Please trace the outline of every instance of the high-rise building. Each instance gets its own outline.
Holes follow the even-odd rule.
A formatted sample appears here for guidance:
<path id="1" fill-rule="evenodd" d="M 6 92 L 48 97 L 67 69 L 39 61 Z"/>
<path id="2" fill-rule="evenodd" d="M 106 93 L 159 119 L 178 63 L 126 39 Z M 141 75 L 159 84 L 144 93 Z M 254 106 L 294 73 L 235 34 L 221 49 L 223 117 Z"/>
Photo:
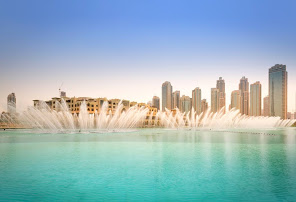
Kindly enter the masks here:
<path id="1" fill-rule="evenodd" d="M 191 98 L 188 96 L 183 95 L 180 99 L 180 111 L 182 112 L 186 112 L 186 113 L 190 111 L 191 109 L 192 104 L 191 103 Z"/>
<path id="2" fill-rule="evenodd" d="M 197 87 L 197 89 L 196 87 L 193 91 L 192 89 L 192 106 L 198 115 L 201 113 L 201 89 Z"/>
<path id="3" fill-rule="evenodd" d="M 207 99 L 203 99 L 201 102 L 201 111 L 202 113 L 206 113 L 206 112 L 208 109 L 208 102 L 205 100 Z"/>
<path id="4" fill-rule="evenodd" d="M 239 88 L 239 89 L 241 92 L 241 114 L 249 115 L 249 85 L 248 79 L 244 77 L 242 77 L 240 81 Z"/>
<path id="5" fill-rule="evenodd" d="M 269 94 L 270 112 L 270 116 L 275 116 L 283 118 L 281 119 L 286 119 L 287 117 L 287 84 L 288 74 L 286 70 L 286 65 L 284 65 L 276 64 L 276 65 L 270 68 L 269 71 Z"/>
<path id="6" fill-rule="evenodd" d="M 158 111 L 160 108 L 160 98 L 157 96 L 153 96 L 152 103 L 152 107 L 158 108 L 157 109 Z"/>
<path id="7" fill-rule="evenodd" d="M 166 108 L 170 110 L 172 109 L 172 90 L 173 88 L 170 82 L 168 81 L 167 81 L 162 84 L 162 111 L 165 111 L 165 107 Z"/>
<path id="8" fill-rule="evenodd" d="M 175 109 L 176 108 L 180 109 L 180 91 L 177 91 L 173 92 L 173 107 L 171 108 Z"/>
<path id="9" fill-rule="evenodd" d="M 269 100 L 269 96 L 265 96 L 267 97 L 264 97 L 263 102 L 263 116 L 270 116 L 269 111 L 270 111 Z"/>
<path id="10" fill-rule="evenodd" d="M 236 91 L 232 91 L 231 96 L 231 101 L 230 108 L 233 109 L 233 108 L 237 110 L 240 110 L 241 108 L 241 91 L 239 90 L 234 90 Z"/>
<path id="11" fill-rule="evenodd" d="M 253 84 L 251 84 L 250 89 L 250 116 L 261 116 L 262 104 L 262 87 L 259 81 L 258 81 Z"/>
<path id="12" fill-rule="evenodd" d="M 61 98 L 66 97 L 66 92 L 64 91 L 60 91 L 60 96 Z"/>
<path id="13" fill-rule="evenodd" d="M 216 88 L 219 90 L 219 107 L 218 111 L 220 111 L 224 106 L 224 113 L 226 110 L 225 106 L 226 104 L 226 98 L 225 87 L 225 83 L 224 79 L 221 78 L 223 77 L 219 77 L 219 80 L 217 80 Z"/>
<path id="14" fill-rule="evenodd" d="M 215 113 L 218 112 L 219 108 L 219 90 L 216 88 L 212 88 L 211 91 L 211 112 Z"/>
<path id="15" fill-rule="evenodd" d="M 15 114 L 16 112 L 16 98 L 15 93 L 12 93 L 8 95 L 7 100 L 7 112 L 11 114 Z"/>

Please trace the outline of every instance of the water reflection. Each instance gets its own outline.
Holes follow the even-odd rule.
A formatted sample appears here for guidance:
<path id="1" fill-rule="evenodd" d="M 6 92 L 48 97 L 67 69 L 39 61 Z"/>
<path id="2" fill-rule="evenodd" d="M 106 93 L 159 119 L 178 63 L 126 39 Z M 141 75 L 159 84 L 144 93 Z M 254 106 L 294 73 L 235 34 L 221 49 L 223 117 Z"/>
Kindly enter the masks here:
<path id="1" fill-rule="evenodd" d="M 26 199 L 43 193 L 47 196 L 61 196 L 55 193 L 70 193 L 79 199 L 81 190 L 85 191 L 85 196 L 94 198 L 103 195 L 105 200 L 110 199 L 116 194 L 118 200 L 140 199 L 155 200 L 231 200 L 236 201 L 240 200 L 291 201 L 296 197 L 296 136 L 295 129 L 262 130 L 254 131 L 250 130 L 212 131 L 203 130 L 199 131 L 181 130 L 147 129 L 123 133 L 81 134 L 41 134 L 29 132 L 9 131 L 0 133 L 0 178 L 4 183 L 0 183 L 0 196 L 12 196 L 17 189 Z"/>
<path id="2" fill-rule="evenodd" d="M 288 129 L 264 130 L 226 130 L 228 131 L 222 130 L 218 131 L 204 130 L 197 131 L 191 130 L 177 130 L 155 129 L 141 129 L 134 131 L 110 133 L 75 133 L 51 134 L 52 133 L 42 134 L 35 131 L 6 131 L 0 133 L 0 143 L 11 142 L 9 143 L 20 142 L 93 142 L 157 142 L 202 143 L 223 143 L 226 149 L 230 150 L 229 144 L 296 144 L 296 128 L 286 128 Z"/>

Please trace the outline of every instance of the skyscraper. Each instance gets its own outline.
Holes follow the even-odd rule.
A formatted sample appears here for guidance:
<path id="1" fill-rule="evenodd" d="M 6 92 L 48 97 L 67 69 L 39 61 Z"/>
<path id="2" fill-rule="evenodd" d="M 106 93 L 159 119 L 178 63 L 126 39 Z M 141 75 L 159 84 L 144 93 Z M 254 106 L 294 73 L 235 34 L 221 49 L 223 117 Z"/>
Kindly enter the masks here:
<path id="1" fill-rule="evenodd" d="M 261 116 L 262 101 L 262 87 L 259 81 L 255 82 L 257 83 L 251 84 L 250 91 L 250 116 Z"/>
<path id="2" fill-rule="evenodd" d="M 66 97 L 66 92 L 64 91 L 60 91 L 60 96 L 61 98 Z"/>
<path id="3" fill-rule="evenodd" d="M 186 112 L 186 113 L 190 111 L 191 109 L 192 104 L 191 103 L 191 98 L 188 96 L 183 95 L 180 99 L 180 111 L 182 112 Z"/>
<path id="4" fill-rule="evenodd" d="M 173 88 L 170 82 L 168 81 L 167 81 L 162 84 L 162 111 L 165 111 L 165 107 L 166 108 L 170 110 L 172 109 L 172 90 Z"/>
<path id="5" fill-rule="evenodd" d="M 16 98 L 15 93 L 12 93 L 8 95 L 7 100 L 7 112 L 11 114 L 15 114 L 16 112 Z"/>
<path id="6" fill-rule="evenodd" d="M 206 113 L 206 112 L 208 109 L 208 102 L 205 100 L 207 99 L 203 99 L 201 102 L 201 111 L 202 113 Z"/>
<path id="7" fill-rule="evenodd" d="M 269 88 L 270 116 L 277 116 L 283 118 L 281 119 L 286 119 L 287 115 L 287 84 L 288 74 L 286 70 L 286 65 L 284 65 L 276 64 L 276 65 L 270 68 L 269 71 Z"/>
<path id="8" fill-rule="evenodd" d="M 264 97 L 263 106 L 263 116 L 270 116 L 270 111 L 269 113 L 270 109 L 269 100 L 269 96 L 265 96 L 267 97 Z"/>
<path id="9" fill-rule="evenodd" d="M 211 112 L 215 113 L 218 112 L 219 108 L 219 90 L 216 88 L 212 88 L 211 91 Z"/>
<path id="10" fill-rule="evenodd" d="M 180 109 L 180 91 L 177 91 L 173 92 L 173 106 L 172 107 L 173 109 L 176 108 Z"/>
<path id="11" fill-rule="evenodd" d="M 217 80 L 216 88 L 219 90 L 219 107 L 218 111 L 220 111 L 224 106 L 225 113 L 226 109 L 225 107 L 226 101 L 225 85 L 225 83 L 224 79 L 221 78 L 223 77 L 219 77 L 219 80 Z"/>
<path id="12" fill-rule="evenodd" d="M 241 91 L 239 90 L 234 90 L 236 91 L 232 91 L 231 96 L 231 103 L 230 107 L 231 109 L 235 108 L 236 110 L 240 110 L 241 108 Z"/>
<path id="13" fill-rule="evenodd" d="M 241 114 L 249 115 L 249 83 L 247 78 L 243 77 L 242 77 L 240 81 L 239 88 L 239 89 L 241 92 Z"/>
<path id="14" fill-rule="evenodd" d="M 201 89 L 197 87 L 197 89 L 196 87 L 193 91 L 192 89 L 192 107 L 194 108 L 194 112 L 195 110 L 197 114 L 200 114 L 201 112 Z"/>
<path id="15" fill-rule="evenodd" d="M 152 107 L 154 107 L 158 109 L 156 110 L 160 110 L 160 98 L 157 96 L 153 96 L 152 103 Z"/>

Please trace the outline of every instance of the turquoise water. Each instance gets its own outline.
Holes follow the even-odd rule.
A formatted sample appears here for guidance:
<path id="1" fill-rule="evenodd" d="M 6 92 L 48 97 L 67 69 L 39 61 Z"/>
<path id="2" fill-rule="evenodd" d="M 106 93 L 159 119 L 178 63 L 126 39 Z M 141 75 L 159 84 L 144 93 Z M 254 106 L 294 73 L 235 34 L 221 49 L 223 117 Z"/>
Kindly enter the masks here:
<path id="1" fill-rule="evenodd" d="M 0 131 L 0 201 L 154 201 L 187 201 L 194 200 L 215 201 L 295 201 L 296 197 L 296 132 L 294 128 L 285 129 L 253 131 L 249 130 L 213 131 L 199 131 L 152 129 L 143 129 L 135 131 L 107 133 L 53 134 L 39 133 L 35 131 Z"/>

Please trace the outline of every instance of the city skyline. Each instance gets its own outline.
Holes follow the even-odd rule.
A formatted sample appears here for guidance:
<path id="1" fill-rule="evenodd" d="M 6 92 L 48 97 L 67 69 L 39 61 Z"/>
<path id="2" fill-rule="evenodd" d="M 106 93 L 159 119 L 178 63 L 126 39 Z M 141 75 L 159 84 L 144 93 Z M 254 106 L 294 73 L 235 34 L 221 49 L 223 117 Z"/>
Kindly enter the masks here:
<path id="1" fill-rule="evenodd" d="M 236 91 L 237 91 L 237 89 L 231 90 L 227 89 L 227 80 L 226 82 L 226 86 L 224 79 L 222 80 L 222 77 L 218 77 L 220 78 L 216 80 L 217 86 L 218 88 L 218 83 L 222 81 L 223 81 L 223 87 L 225 91 L 231 93 L 228 96 L 226 92 L 226 98 L 225 96 L 226 102 L 225 109 L 228 110 L 232 103 L 232 93 Z M 202 90 L 202 93 L 208 94 L 205 92 L 208 90 L 203 90 L 201 88 L 197 87 L 192 90 L 191 89 L 191 94 L 182 93 L 183 92 L 182 90 L 181 94 L 179 89 L 175 90 L 174 86 L 168 81 L 166 81 L 170 83 L 172 89 L 171 90 L 171 106 L 175 106 L 174 105 L 174 93 L 178 92 L 177 93 L 180 98 L 184 95 L 189 96 L 191 99 L 193 94 L 192 94 L 194 90 L 199 89 Z M 139 101 L 126 98 L 122 98 L 117 96 L 111 98 L 113 99 L 117 99 L 128 100 L 137 102 L 141 103 L 145 103 L 152 102 L 153 98 L 146 100 Z M 248 96 L 249 102 L 249 113 L 251 113 L 251 100 L 250 102 L 251 96 L 250 92 L 251 90 L 251 85 L 247 78 L 244 75 L 240 80 L 240 82 L 246 78 L 249 86 L 249 98 Z M 264 102 L 263 98 L 264 98 L 269 95 L 267 91 L 267 95 L 263 95 L 263 93 L 262 92 L 261 101 L 262 111 L 264 108 Z M 208 102 L 211 103 L 211 99 L 212 95 L 210 95 L 210 98 L 202 96 L 201 97 L 200 99 L 204 99 Z M 1 111 L 6 111 L 5 108 L 7 108 L 6 104 L 2 103 L 2 106 L 3 110 Z M 32 106 L 31 101 L 30 99 L 30 103 L 24 108 L 20 108 L 20 110 L 24 110 L 27 106 Z M 217 106 L 220 111 L 221 107 L 219 105 L 219 94 L 218 97 L 218 104 Z M 294 112 L 294 108 L 292 106 L 291 110 L 286 110 L 289 112 Z M 94 96 L 89 96 L 85 95 L 87 96 L 76 96 L 77 97 L 92 97 Z M 55 97 L 60 97 L 58 96 L 46 96 L 50 98 Z M 108 96 L 101 96 L 97 98 L 103 98 Z M 296 105 L 296 92 L 295 95 L 295 102 L 295 107 Z M 59 93 L 64 92 L 59 89 Z M 153 95 L 157 97 L 161 97 L 163 96 L 159 96 Z M 193 103 L 194 101 L 191 102 L 193 108 Z M 162 99 L 160 99 L 160 104 L 162 101 Z M 211 92 L 213 88 L 211 88 L 210 91 Z M 45 99 L 39 99 L 42 100 L 47 100 Z M 162 109 L 162 104 L 160 106 Z M 262 115 L 264 114 L 261 111 Z M 257 81 L 253 83 L 255 84 Z M 288 84 L 288 88 L 289 90 L 289 86 Z M 70 97 L 74 97 L 74 96 L 70 96 Z M 292 104 L 289 105 L 293 105 L 293 102 Z M 179 110 L 181 107 L 180 105 Z M 211 105 L 208 106 L 211 107 Z M 17 105 L 18 107 L 18 102 Z"/>

